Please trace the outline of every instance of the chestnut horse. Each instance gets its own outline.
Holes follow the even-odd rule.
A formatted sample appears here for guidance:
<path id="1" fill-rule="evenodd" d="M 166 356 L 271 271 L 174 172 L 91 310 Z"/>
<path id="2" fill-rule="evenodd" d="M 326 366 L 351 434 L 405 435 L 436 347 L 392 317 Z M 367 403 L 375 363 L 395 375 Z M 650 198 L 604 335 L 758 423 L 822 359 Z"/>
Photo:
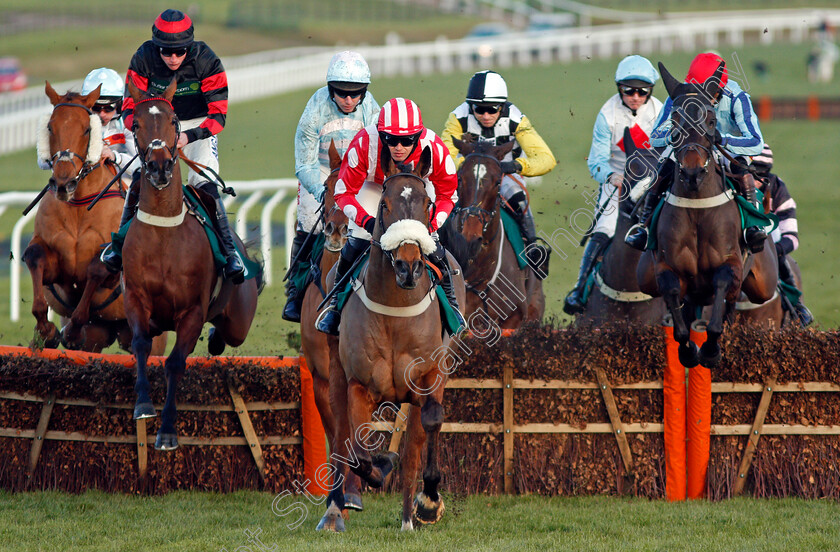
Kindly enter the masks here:
<path id="1" fill-rule="evenodd" d="M 126 314 L 133 333 L 132 349 L 137 361 L 135 419 L 154 417 L 156 413 L 150 397 L 146 368 L 152 336 L 168 330 L 176 331 L 176 344 L 165 362 L 167 392 L 155 448 L 161 450 L 174 450 L 178 445 L 175 427 L 177 381 L 184 371 L 186 357 L 193 351 L 206 321 L 213 324 L 208 350 L 219 355 L 226 345 L 238 346 L 245 340 L 255 313 L 262 273 L 238 286 L 221 280 L 215 265 L 210 243 L 200 222 L 193 216 L 186 216 L 177 147 L 179 124 L 171 103 L 177 83 L 174 79 L 161 97 L 144 96 L 132 83 L 128 82 L 128 90 L 135 102 L 134 129 L 142 170 L 137 214 L 126 235 L 123 247 L 123 271 Z"/>
<path id="2" fill-rule="evenodd" d="M 716 119 L 712 100 L 721 90 L 720 82 L 723 66 L 722 61 L 715 74 L 701 85 L 678 82 L 660 62 L 659 67 L 667 90 L 673 102 L 671 142 L 678 167 L 660 214 L 656 231 L 657 249 L 643 254 L 637 273 L 642 292 L 663 297 L 674 322 L 674 338 L 679 344 L 679 359 L 683 365 L 690 368 L 700 363 L 706 367 L 715 367 L 722 356 L 719 343 L 724 321 L 732 311 L 741 291 L 756 305 L 770 300 L 776 291 L 778 272 L 775 250 L 769 238 L 762 253 L 746 256 L 742 238 L 740 214 L 732 193 L 724 184 L 723 168 L 716 165 L 713 153 Z M 689 339 L 689 327 L 703 305 L 712 305 L 705 343 L 698 349 Z"/>
<path id="3" fill-rule="evenodd" d="M 659 297 L 653 297 L 641 291 L 635 276 L 638 263 L 642 253 L 624 243 L 623 238 L 632 224 L 630 213 L 631 190 L 636 186 L 649 184 L 656 176 L 657 153 L 650 149 L 637 148 L 630 134 L 629 128 L 625 128 L 624 139 L 626 158 L 623 182 L 619 191 L 619 209 L 614 237 L 603 254 L 602 262 L 594 269 L 594 284 L 584 311 L 575 318 L 576 325 L 600 326 L 612 322 L 649 325 L 660 324 L 666 312 L 664 301 Z"/>
<path id="4" fill-rule="evenodd" d="M 40 129 L 37 148 L 39 160 L 51 166 L 50 191 L 39 203 L 33 236 L 22 257 L 29 268 L 33 284 L 32 312 L 36 319 L 36 340 L 40 339 L 46 347 L 56 347 L 60 340 L 66 347 L 98 352 L 118 339 L 123 348 L 128 350 L 131 340 L 118 281 L 104 288 L 93 273 L 103 276 L 107 274 L 98 256 L 102 244 L 110 241 L 110 233 L 117 230 L 123 205 L 122 195 L 116 191 L 102 197 L 96 210 L 91 212 L 84 207 L 109 183 L 117 172 L 101 162 L 102 132 L 100 118 L 90 110 L 99 96 L 99 88 L 86 95 L 70 92 L 60 96 L 47 81 L 44 89 L 54 109 Z M 70 321 L 61 334 L 47 316 L 49 307 Z M 165 346 L 165 336 L 156 339 L 154 349 L 156 354 L 161 354 Z"/>
<path id="5" fill-rule="evenodd" d="M 338 260 L 340 252 L 347 238 L 348 218 L 334 201 L 334 189 L 342 159 L 332 142 L 329 149 L 330 167 L 332 171 L 325 181 L 326 192 L 324 198 L 324 227 L 323 232 L 325 239 L 320 264 L 320 278 L 318 283 L 312 282 L 306 289 L 302 305 L 300 329 L 301 335 L 301 349 L 313 377 L 313 385 L 316 403 L 332 449 L 335 448 L 336 425 L 329 398 L 329 380 L 331 356 L 329 340 L 337 340 L 337 338 L 316 330 L 315 325 L 318 314 L 317 308 L 328 289 L 327 277 L 330 270 Z M 361 481 L 358 475 L 350 473 L 345 485 L 345 507 L 357 510 L 363 510 L 360 488 Z"/>
<path id="6" fill-rule="evenodd" d="M 413 529 L 413 522 L 435 523 L 445 510 L 437 488 L 441 477 L 438 465 L 438 438 L 444 418 L 443 395 L 447 375 L 434 360 L 435 352 L 449 343 L 440 319 L 440 309 L 424 260 L 436 247 L 428 231 L 431 204 L 423 177 L 431 165 L 431 151 L 426 148 L 412 172 L 398 172 L 386 149 L 380 160 L 386 178 L 377 214 L 370 256 L 357 283 L 356 293 L 349 298 L 341 318 L 338 362 L 330 372 L 330 392 L 338 430 L 331 459 L 336 480 L 346 474 L 348 466 L 373 487 L 381 487 L 397 461 L 396 453 L 371 456 L 370 451 L 379 447 L 384 438 L 375 436 L 371 420 L 386 410 L 397 413 L 401 403 L 410 403 L 401 476 L 403 494 L 402 529 Z M 343 484 L 333 486 L 327 500 L 327 510 L 318 526 L 319 530 L 344 531 L 341 507 L 344 503 Z M 427 452 L 423 474 L 423 489 L 412 502 L 424 441 Z M 453 275 L 457 299 L 463 302 L 465 295 L 463 277 L 456 271 Z M 454 270 L 458 266 L 450 255 L 449 261 Z"/>
<path id="7" fill-rule="evenodd" d="M 516 329 L 526 321 L 542 319 L 545 309 L 545 297 L 541 282 L 530 267 L 520 269 L 512 246 L 506 238 L 501 219 L 502 200 L 500 194 L 502 175 L 500 161 L 515 145 L 514 140 L 498 147 L 489 143 L 452 139 L 465 159 L 458 171 L 458 203 L 440 233 L 442 243 L 453 255 L 463 269 L 468 293 L 464 314 L 467 319 L 480 308 L 503 329 Z"/>

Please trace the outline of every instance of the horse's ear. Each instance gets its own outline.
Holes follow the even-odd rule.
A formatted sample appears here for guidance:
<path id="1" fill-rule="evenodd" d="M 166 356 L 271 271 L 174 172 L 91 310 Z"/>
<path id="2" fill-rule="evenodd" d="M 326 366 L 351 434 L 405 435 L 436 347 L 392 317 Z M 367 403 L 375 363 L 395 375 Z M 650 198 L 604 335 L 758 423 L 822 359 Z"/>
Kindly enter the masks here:
<path id="1" fill-rule="evenodd" d="M 631 134 L 629 127 L 625 127 L 623 137 L 623 144 L 625 153 L 627 158 L 629 158 L 636 152 L 637 148 Z"/>
<path id="2" fill-rule="evenodd" d="M 56 92 L 48 81 L 45 81 L 45 91 L 52 105 L 54 106 L 60 102 L 60 95 Z"/>
<path id="3" fill-rule="evenodd" d="M 164 92 L 163 96 L 167 101 L 171 102 L 177 88 L 177 81 L 174 76 L 169 85 Z"/>
<path id="4" fill-rule="evenodd" d="M 328 152 L 330 169 L 333 170 L 337 168 L 341 165 L 341 156 L 338 152 L 333 140 L 331 140 Z"/>
<path id="5" fill-rule="evenodd" d="M 462 155 L 466 156 L 473 152 L 475 146 L 474 142 L 470 139 L 472 135 L 470 134 L 463 134 L 461 140 L 454 137 L 452 139 L 453 143 Z"/>
<path id="6" fill-rule="evenodd" d="M 430 147 L 424 147 L 419 160 L 413 171 L 414 174 L 422 178 L 428 173 L 431 167 L 432 152 Z"/>
<path id="7" fill-rule="evenodd" d="M 142 98 L 142 93 L 138 87 L 134 84 L 133 79 L 129 78 L 127 81 L 127 90 L 131 98 L 134 100 L 135 104 Z"/>
<path id="8" fill-rule="evenodd" d="M 100 84 L 95 90 L 91 91 L 88 95 L 80 97 L 81 103 L 89 108 L 91 108 L 100 97 L 102 84 Z"/>
<path id="9" fill-rule="evenodd" d="M 383 143 L 380 152 L 380 167 L 383 173 L 386 178 L 394 174 L 398 171 L 394 162 L 387 147 Z"/>
<path id="10" fill-rule="evenodd" d="M 492 151 L 496 158 L 501 162 L 507 154 L 514 148 L 517 143 L 515 140 L 511 140 L 511 141 L 499 146 L 494 147 Z"/>
<path id="11" fill-rule="evenodd" d="M 703 84 L 704 89 L 711 99 L 714 99 L 721 90 L 722 78 L 725 64 L 722 60 L 718 67 L 712 75 Z"/>
<path id="12" fill-rule="evenodd" d="M 658 66 L 664 82 L 667 91 L 669 95 L 673 100 L 674 97 L 674 93 L 677 88 L 681 83 L 670 74 L 662 62 L 658 62 Z"/>

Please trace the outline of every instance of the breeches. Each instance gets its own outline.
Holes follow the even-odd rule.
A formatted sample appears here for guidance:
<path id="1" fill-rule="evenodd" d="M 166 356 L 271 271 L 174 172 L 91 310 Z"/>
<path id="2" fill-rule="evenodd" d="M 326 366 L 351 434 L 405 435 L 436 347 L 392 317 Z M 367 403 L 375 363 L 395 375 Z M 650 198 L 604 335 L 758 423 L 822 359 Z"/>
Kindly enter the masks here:
<path id="1" fill-rule="evenodd" d="M 189 143 L 182 149 L 183 155 L 192 161 L 208 167 L 219 174 L 218 147 L 217 135 L 214 135 L 208 138 Z M 204 121 L 204 117 L 195 119 L 180 121 L 181 132 L 198 127 Z M 196 186 L 200 183 L 209 179 L 197 173 L 190 168 L 188 175 L 188 185 Z"/>

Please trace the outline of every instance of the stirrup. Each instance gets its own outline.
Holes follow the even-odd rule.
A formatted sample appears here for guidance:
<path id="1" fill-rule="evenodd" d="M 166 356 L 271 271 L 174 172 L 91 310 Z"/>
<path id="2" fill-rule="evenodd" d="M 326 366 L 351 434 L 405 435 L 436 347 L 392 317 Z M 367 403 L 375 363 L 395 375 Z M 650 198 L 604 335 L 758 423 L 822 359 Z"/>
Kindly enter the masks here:
<path id="1" fill-rule="evenodd" d="M 641 251 L 644 251 L 647 245 L 649 236 L 647 227 L 642 223 L 637 223 L 632 226 L 625 235 L 624 242 L 629 246 Z"/>
<path id="2" fill-rule="evenodd" d="M 103 250 L 100 255 L 100 259 L 107 269 L 114 275 L 122 271 L 122 257 L 118 254 L 113 246 L 113 243 L 109 243 Z"/>
<path id="3" fill-rule="evenodd" d="M 744 229 L 743 235 L 744 239 L 751 253 L 756 254 L 763 251 L 767 237 L 767 235 L 758 225 Z"/>

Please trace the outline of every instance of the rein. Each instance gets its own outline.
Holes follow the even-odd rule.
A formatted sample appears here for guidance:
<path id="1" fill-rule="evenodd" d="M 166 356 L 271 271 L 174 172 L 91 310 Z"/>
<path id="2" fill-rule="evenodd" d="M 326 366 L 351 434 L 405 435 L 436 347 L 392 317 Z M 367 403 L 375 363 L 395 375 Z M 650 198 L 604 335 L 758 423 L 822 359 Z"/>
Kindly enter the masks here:
<path id="1" fill-rule="evenodd" d="M 461 213 L 466 213 L 465 220 L 472 216 L 478 217 L 482 224 L 482 233 L 486 232 L 489 225 L 492 221 L 499 209 L 499 201 L 497 201 L 494 209 L 489 211 L 479 206 L 480 202 L 478 198 L 480 190 L 480 184 L 481 180 L 477 178 L 475 184 L 475 192 L 476 200 L 471 206 L 463 207 L 456 205 L 450 215 L 456 217 Z M 496 157 L 483 153 L 470 153 L 465 157 L 465 161 L 472 157 L 491 159 L 501 170 L 501 163 Z M 464 221 L 459 220 L 461 223 L 457 231 L 460 232 L 463 228 Z M 497 195 L 500 197 L 500 191 Z"/>
<path id="2" fill-rule="evenodd" d="M 173 163 L 178 161 L 180 152 L 177 146 L 180 135 L 180 123 L 175 115 L 173 123 L 176 131 L 176 137 L 175 142 L 171 148 L 167 145 L 165 141 L 158 138 L 151 141 L 146 148 L 142 148 L 137 140 L 136 132 L 134 136 L 136 148 L 139 155 L 141 166 L 144 172 L 148 174 L 147 166 L 149 161 L 149 152 L 153 152 L 161 149 L 166 149 L 170 154 Z M 143 103 L 154 101 L 158 101 L 163 102 L 170 107 L 174 115 L 174 108 L 168 99 L 161 97 L 152 97 L 139 100 L 135 104 L 135 115 L 136 113 L 136 107 Z M 136 129 L 136 116 L 134 122 L 132 131 Z"/>
<path id="3" fill-rule="evenodd" d="M 425 180 L 422 178 L 412 173 L 403 173 L 401 172 L 390 176 L 385 179 L 382 184 L 384 190 L 388 182 L 395 177 L 411 177 L 421 182 L 425 188 Z M 379 241 L 372 239 L 370 242 L 378 247 L 388 259 L 394 268 L 396 260 L 394 257 L 392 250 L 385 249 Z M 387 232 L 387 228 L 385 226 L 383 215 L 383 202 L 380 203 L 377 213 L 377 221 L 382 231 L 382 236 Z M 422 249 L 421 244 L 415 240 L 411 240 L 418 245 L 422 259 L 426 262 L 426 256 Z"/>

